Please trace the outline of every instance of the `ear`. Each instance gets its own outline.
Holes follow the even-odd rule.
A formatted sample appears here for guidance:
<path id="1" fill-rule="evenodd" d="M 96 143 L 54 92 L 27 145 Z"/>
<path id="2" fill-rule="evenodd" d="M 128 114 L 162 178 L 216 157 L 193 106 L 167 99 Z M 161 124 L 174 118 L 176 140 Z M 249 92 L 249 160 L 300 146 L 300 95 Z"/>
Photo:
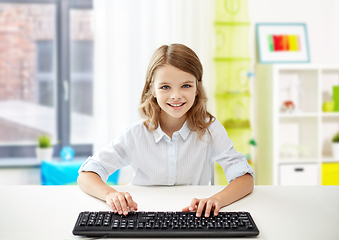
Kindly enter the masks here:
<path id="1" fill-rule="evenodd" d="M 151 94 L 152 94 L 155 99 L 156 97 L 156 93 L 155 95 L 154 87 L 151 81 L 149 88 L 150 87 Z"/>
<path id="2" fill-rule="evenodd" d="M 154 88 L 151 87 L 150 92 L 151 90 L 151 94 L 152 94 L 154 98 L 156 98 L 156 94 L 155 93 Z"/>
<path id="3" fill-rule="evenodd" d="M 199 94 L 199 90 L 196 90 L 196 92 L 195 96 L 197 96 Z"/>

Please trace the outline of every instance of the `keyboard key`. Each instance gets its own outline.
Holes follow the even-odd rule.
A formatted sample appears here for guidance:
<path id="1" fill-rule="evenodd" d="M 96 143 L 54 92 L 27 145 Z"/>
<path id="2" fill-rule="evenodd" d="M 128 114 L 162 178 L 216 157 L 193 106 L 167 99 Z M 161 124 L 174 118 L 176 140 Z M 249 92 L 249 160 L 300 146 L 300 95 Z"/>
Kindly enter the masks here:
<path id="1" fill-rule="evenodd" d="M 95 223 L 96 226 L 101 226 L 102 224 L 102 220 L 100 219 L 98 219 Z"/>

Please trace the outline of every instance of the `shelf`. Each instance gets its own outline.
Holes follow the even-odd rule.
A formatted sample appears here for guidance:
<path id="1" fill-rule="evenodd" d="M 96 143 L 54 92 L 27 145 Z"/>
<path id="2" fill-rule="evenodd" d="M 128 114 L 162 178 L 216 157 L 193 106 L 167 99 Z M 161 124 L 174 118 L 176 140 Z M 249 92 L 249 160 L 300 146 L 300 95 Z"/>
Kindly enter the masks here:
<path id="1" fill-rule="evenodd" d="M 253 128 L 256 134 L 258 145 L 256 149 L 256 158 L 257 184 L 272 184 L 277 185 L 282 184 L 281 174 L 284 173 L 285 180 L 293 177 L 293 166 L 288 165 L 313 165 L 313 168 L 306 172 L 312 175 L 312 184 L 318 185 L 322 184 L 322 179 L 327 177 L 320 170 L 323 163 L 339 163 L 339 159 L 332 158 L 332 138 L 339 130 L 339 112 L 323 112 L 324 103 L 333 101 L 333 86 L 339 86 L 339 67 L 332 65 L 296 64 L 258 64 L 256 71 L 257 84 L 255 93 L 258 109 L 256 125 Z M 296 184 L 290 180 L 288 184 Z M 331 103 L 327 108 L 328 109 L 332 107 Z M 270 174 L 266 173 L 270 169 Z M 339 177 L 335 174 L 335 178 Z"/>
<path id="2" fill-rule="evenodd" d="M 312 164 L 320 162 L 317 160 L 319 159 L 313 158 L 280 158 L 279 160 L 279 164 Z"/>
<path id="3" fill-rule="evenodd" d="M 320 115 L 317 113 L 310 113 L 303 112 L 299 113 L 280 113 L 279 116 L 281 118 L 296 118 L 313 117 L 317 117 Z"/>
<path id="4" fill-rule="evenodd" d="M 328 157 L 323 157 L 321 162 L 324 163 L 330 163 L 339 162 L 339 159 L 336 159 L 332 157 L 330 157 L 326 156 Z"/>
<path id="5" fill-rule="evenodd" d="M 338 117 L 339 119 L 339 112 L 322 112 L 321 116 L 322 115 L 324 117 L 332 117 L 330 118 L 334 117 Z"/>

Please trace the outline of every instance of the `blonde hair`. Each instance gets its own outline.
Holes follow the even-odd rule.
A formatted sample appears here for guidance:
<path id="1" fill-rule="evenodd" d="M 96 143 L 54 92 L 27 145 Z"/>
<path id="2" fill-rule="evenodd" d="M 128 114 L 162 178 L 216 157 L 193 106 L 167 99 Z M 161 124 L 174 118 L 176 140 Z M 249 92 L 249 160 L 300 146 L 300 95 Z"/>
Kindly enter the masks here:
<path id="1" fill-rule="evenodd" d="M 194 102 L 191 108 L 187 113 L 187 124 L 190 130 L 197 131 L 200 140 L 207 130 L 210 133 L 208 128 L 215 119 L 207 110 L 206 105 L 207 99 L 205 91 L 202 84 L 203 67 L 198 57 L 193 50 L 182 44 L 172 44 L 170 45 L 164 45 L 158 48 L 153 55 L 146 74 L 146 80 L 141 98 L 141 103 L 139 107 L 142 116 L 146 118 L 144 125 L 150 130 L 155 130 L 158 126 L 161 109 L 152 93 L 153 76 L 157 68 L 166 65 L 171 65 L 183 71 L 191 74 L 196 78 L 197 84 L 197 94 Z"/>

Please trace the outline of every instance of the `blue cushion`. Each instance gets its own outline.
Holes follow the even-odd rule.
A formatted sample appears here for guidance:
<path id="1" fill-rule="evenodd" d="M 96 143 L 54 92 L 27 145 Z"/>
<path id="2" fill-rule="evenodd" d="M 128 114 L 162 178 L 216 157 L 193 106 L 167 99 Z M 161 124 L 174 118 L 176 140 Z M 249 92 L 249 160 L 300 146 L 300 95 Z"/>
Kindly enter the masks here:
<path id="1" fill-rule="evenodd" d="M 83 161 L 72 161 L 68 162 L 50 161 L 43 160 L 41 164 L 41 185 L 73 185 L 77 184 L 78 171 L 83 163 Z M 107 185 L 117 185 L 119 177 L 119 170 L 118 170 L 108 177 Z"/>

